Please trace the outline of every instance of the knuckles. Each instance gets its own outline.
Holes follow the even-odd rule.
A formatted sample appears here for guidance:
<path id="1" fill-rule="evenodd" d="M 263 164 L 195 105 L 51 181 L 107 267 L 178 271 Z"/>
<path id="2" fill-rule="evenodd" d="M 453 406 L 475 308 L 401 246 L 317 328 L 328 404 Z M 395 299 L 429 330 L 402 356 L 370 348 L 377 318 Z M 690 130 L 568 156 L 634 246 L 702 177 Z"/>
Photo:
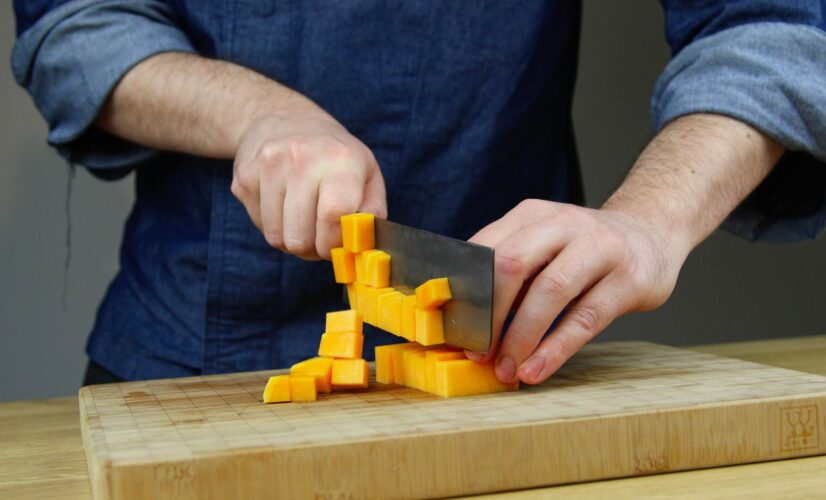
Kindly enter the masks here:
<path id="1" fill-rule="evenodd" d="M 591 306 L 582 305 L 573 308 L 567 315 L 567 320 L 571 322 L 577 330 L 586 335 L 589 340 L 596 335 L 599 322 L 600 313 L 595 307 Z"/>
<path id="2" fill-rule="evenodd" d="M 315 242 L 306 240 L 301 238 L 285 238 L 283 243 L 286 250 L 291 253 L 299 256 L 313 253 L 315 249 Z"/>
<path id="3" fill-rule="evenodd" d="M 539 274 L 534 281 L 532 285 L 538 292 L 544 295 L 556 296 L 560 295 L 571 286 L 573 279 L 564 273 L 557 270 L 552 272 L 544 272 Z"/>
<path id="4" fill-rule="evenodd" d="M 281 233 L 266 231 L 264 235 L 266 242 L 272 247 L 279 249 L 284 249 L 283 238 Z"/>

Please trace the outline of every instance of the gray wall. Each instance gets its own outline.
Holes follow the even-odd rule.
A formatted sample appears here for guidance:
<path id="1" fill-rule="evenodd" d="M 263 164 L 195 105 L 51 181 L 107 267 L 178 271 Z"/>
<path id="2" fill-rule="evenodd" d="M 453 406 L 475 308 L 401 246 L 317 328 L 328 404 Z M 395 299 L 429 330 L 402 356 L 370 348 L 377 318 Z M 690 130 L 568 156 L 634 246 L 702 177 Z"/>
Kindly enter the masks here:
<path id="1" fill-rule="evenodd" d="M 0 382 L 0 400 L 35 398 L 71 394 L 77 389 L 85 362 L 83 347 L 98 303 L 117 266 L 117 251 L 122 225 L 132 201 L 132 178 L 112 184 L 95 180 L 79 169 L 71 195 L 72 243 L 65 309 L 62 302 L 64 272 L 68 168 L 44 143 L 45 127 L 26 94 L 14 84 L 7 62 L 0 65 Z M 651 339 L 673 344 L 683 344 L 826 333 L 826 316 L 823 309 L 826 292 L 826 239 L 794 245 L 755 245 L 718 232 L 690 256 L 671 301 L 658 311 L 621 318 L 602 335 L 602 339 Z M 668 49 L 663 40 L 662 15 L 656 0 L 616 2 L 588 0 L 585 7 L 579 78 L 574 113 L 589 205 L 598 206 L 619 182 L 650 135 L 647 102 L 655 78 L 668 59 Z M 10 1 L 0 3 L 0 54 L 9 55 L 14 38 Z"/>

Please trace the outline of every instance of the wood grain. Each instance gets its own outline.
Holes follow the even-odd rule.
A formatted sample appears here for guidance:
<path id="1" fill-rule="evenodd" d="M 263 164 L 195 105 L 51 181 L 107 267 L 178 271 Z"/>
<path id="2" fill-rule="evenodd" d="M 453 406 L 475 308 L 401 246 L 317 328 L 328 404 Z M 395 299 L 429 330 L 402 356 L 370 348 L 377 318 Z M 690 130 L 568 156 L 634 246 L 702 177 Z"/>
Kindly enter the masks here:
<path id="1" fill-rule="evenodd" d="M 548 382 L 519 392 L 444 400 L 408 388 L 390 387 L 334 394 L 312 404 L 261 405 L 261 390 L 271 372 L 248 373 L 98 386 L 81 390 L 81 421 L 96 498 L 290 497 L 413 497 L 457 495 L 640 475 L 826 453 L 826 378 L 647 343 L 624 342 L 589 345 Z"/>
<path id="2" fill-rule="evenodd" d="M 77 397 L 42 400 L 0 403 L 0 470 L 0 498 L 28 499 L 33 498 L 78 500 L 92 498 L 80 434 Z M 653 498 L 816 498 L 826 490 L 826 456 L 822 456 L 725 467 L 540 488 L 496 494 L 497 498 Z M 700 346 L 692 349 L 799 370 L 826 375 L 826 336 L 805 337 Z M 37 435 L 49 436 L 38 444 Z M 40 419 L 46 413 L 54 418 Z M 504 468 L 500 473 L 510 473 Z"/>

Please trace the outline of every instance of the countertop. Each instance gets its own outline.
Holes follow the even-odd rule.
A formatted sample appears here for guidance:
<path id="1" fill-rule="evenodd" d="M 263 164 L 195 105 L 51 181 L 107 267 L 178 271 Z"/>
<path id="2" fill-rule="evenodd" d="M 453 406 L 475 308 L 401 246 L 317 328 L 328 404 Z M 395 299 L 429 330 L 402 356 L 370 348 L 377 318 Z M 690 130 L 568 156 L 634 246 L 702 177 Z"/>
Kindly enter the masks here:
<path id="1" fill-rule="evenodd" d="M 0 498 L 44 498 L 83 499 L 92 498 L 80 434 L 77 397 L 65 397 L 48 399 L 0 403 Z M 535 498 L 597 498 L 609 496 L 615 498 L 639 498 L 754 497 L 777 498 L 826 496 L 826 456 L 770 462 L 560 486 L 497 494 L 490 497 Z M 690 349 L 796 370 L 826 375 L 826 335 L 697 346 Z"/>

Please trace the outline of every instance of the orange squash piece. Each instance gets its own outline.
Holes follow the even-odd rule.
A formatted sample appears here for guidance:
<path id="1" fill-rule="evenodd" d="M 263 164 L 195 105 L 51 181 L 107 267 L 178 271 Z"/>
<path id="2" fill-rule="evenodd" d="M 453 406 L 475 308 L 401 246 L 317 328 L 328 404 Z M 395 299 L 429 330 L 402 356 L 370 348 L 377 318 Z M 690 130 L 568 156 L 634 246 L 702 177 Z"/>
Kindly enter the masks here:
<path id="1" fill-rule="evenodd" d="M 322 335 L 318 353 L 318 356 L 348 359 L 356 359 L 362 357 L 363 343 L 363 335 L 355 332 L 329 332 Z"/>
<path id="2" fill-rule="evenodd" d="M 443 315 L 440 309 L 425 310 L 418 308 L 415 311 L 415 322 L 416 342 L 422 345 L 427 346 L 445 343 L 443 327 Z"/>
<path id="3" fill-rule="evenodd" d="M 355 254 L 355 261 L 356 283 L 366 284 L 366 274 L 367 276 L 366 265 L 367 257 L 371 254 L 379 251 L 380 250 L 371 249 Z"/>
<path id="4" fill-rule="evenodd" d="M 306 376 L 302 375 L 294 376 L 289 376 L 290 400 L 294 402 L 317 401 L 316 378 L 313 376 Z"/>
<path id="5" fill-rule="evenodd" d="M 435 367 L 437 362 L 448 360 L 458 360 L 467 359 L 464 352 L 456 348 L 442 348 L 438 349 L 434 349 L 426 352 L 426 378 L 425 391 L 431 393 L 436 393 Z"/>
<path id="6" fill-rule="evenodd" d="M 364 283 L 374 288 L 384 288 L 389 286 L 391 258 L 386 252 L 379 250 L 375 250 L 365 254 L 364 259 Z"/>
<path id="7" fill-rule="evenodd" d="M 395 290 L 391 287 L 383 288 L 372 288 L 368 286 L 363 287 L 364 297 L 359 299 L 359 303 L 365 322 L 378 327 L 378 297 L 383 294 L 392 292 Z"/>
<path id="8" fill-rule="evenodd" d="M 361 335 L 363 332 L 363 320 L 362 313 L 353 309 L 330 312 L 326 313 L 326 322 L 325 333 L 336 332 L 355 332 Z"/>
<path id="9" fill-rule="evenodd" d="M 357 297 L 357 288 L 355 283 L 347 283 L 346 288 L 347 296 L 350 308 L 358 310 Z"/>
<path id="10" fill-rule="evenodd" d="M 342 216 L 340 220 L 342 235 L 343 247 L 349 251 L 355 253 L 373 249 L 375 244 L 375 223 L 373 214 L 363 213 L 355 213 Z"/>
<path id="11" fill-rule="evenodd" d="M 414 342 L 416 341 L 415 319 L 416 304 L 417 302 L 416 295 L 405 295 L 402 300 L 401 313 L 401 331 L 399 335 L 409 341 Z"/>
<path id="12" fill-rule="evenodd" d="M 417 307 L 424 310 L 437 309 L 453 297 L 452 296 L 448 280 L 448 278 L 440 278 L 430 279 L 415 289 L 417 300 Z"/>
<path id="13" fill-rule="evenodd" d="M 400 347 L 391 351 L 394 380 L 394 384 L 406 385 L 405 381 L 404 362 L 404 353 L 411 350 L 422 350 L 426 348 L 414 342 L 411 343 L 401 344 Z"/>
<path id="14" fill-rule="evenodd" d="M 366 322 L 365 306 L 367 293 L 367 289 L 366 285 L 357 282 L 354 287 L 355 291 L 355 308 L 351 303 L 351 308 L 357 309 L 361 312 L 363 316 L 363 320 Z"/>
<path id="15" fill-rule="evenodd" d="M 368 387 L 369 369 L 367 362 L 363 359 L 337 359 L 333 361 L 332 374 L 332 384 L 334 387 L 347 388 L 364 388 Z"/>
<path id="16" fill-rule="evenodd" d="M 291 400 L 290 389 L 290 375 L 277 375 L 269 378 L 263 394 L 263 399 L 264 403 L 273 403 L 288 402 Z"/>
<path id="17" fill-rule="evenodd" d="M 376 382 L 384 384 L 392 384 L 394 379 L 393 377 L 392 358 L 391 352 L 395 345 L 396 344 L 390 344 L 388 345 L 376 346 L 374 350 L 375 358 Z"/>
<path id="18" fill-rule="evenodd" d="M 427 347 L 420 349 L 410 349 L 404 351 L 402 360 L 403 366 L 404 379 L 403 384 L 409 387 L 421 390 L 425 390 L 426 382 L 426 357 Z"/>
<path id="19" fill-rule="evenodd" d="M 332 368 L 333 359 L 325 357 L 315 357 L 300 362 L 293 365 L 290 370 L 290 375 L 302 375 L 315 377 L 316 387 L 317 392 L 322 393 L 330 393 L 332 388 L 331 384 Z"/>
<path id="20" fill-rule="evenodd" d="M 331 249 L 331 259 L 333 267 L 335 282 L 344 284 L 356 282 L 355 254 L 346 250 L 342 247 Z"/>
<path id="21" fill-rule="evenodd" d="M 435 363 L 435 393 L 442 397 L 455 397 L 518 390 L 519 383 L 509 384 L 504 384 L 495 377 L 494 365 L 478 363 L 468 359 L 463 360 L 453 360 L 439 361 Z"/>
<path id="22" fill-rule="evenodd" d="M 378 296 L 377 301 L 377 326 L 382 329 L 397 336 L 401 335 L 402 306 L 403 294 L 398 291 L 392 291 Z"/>

